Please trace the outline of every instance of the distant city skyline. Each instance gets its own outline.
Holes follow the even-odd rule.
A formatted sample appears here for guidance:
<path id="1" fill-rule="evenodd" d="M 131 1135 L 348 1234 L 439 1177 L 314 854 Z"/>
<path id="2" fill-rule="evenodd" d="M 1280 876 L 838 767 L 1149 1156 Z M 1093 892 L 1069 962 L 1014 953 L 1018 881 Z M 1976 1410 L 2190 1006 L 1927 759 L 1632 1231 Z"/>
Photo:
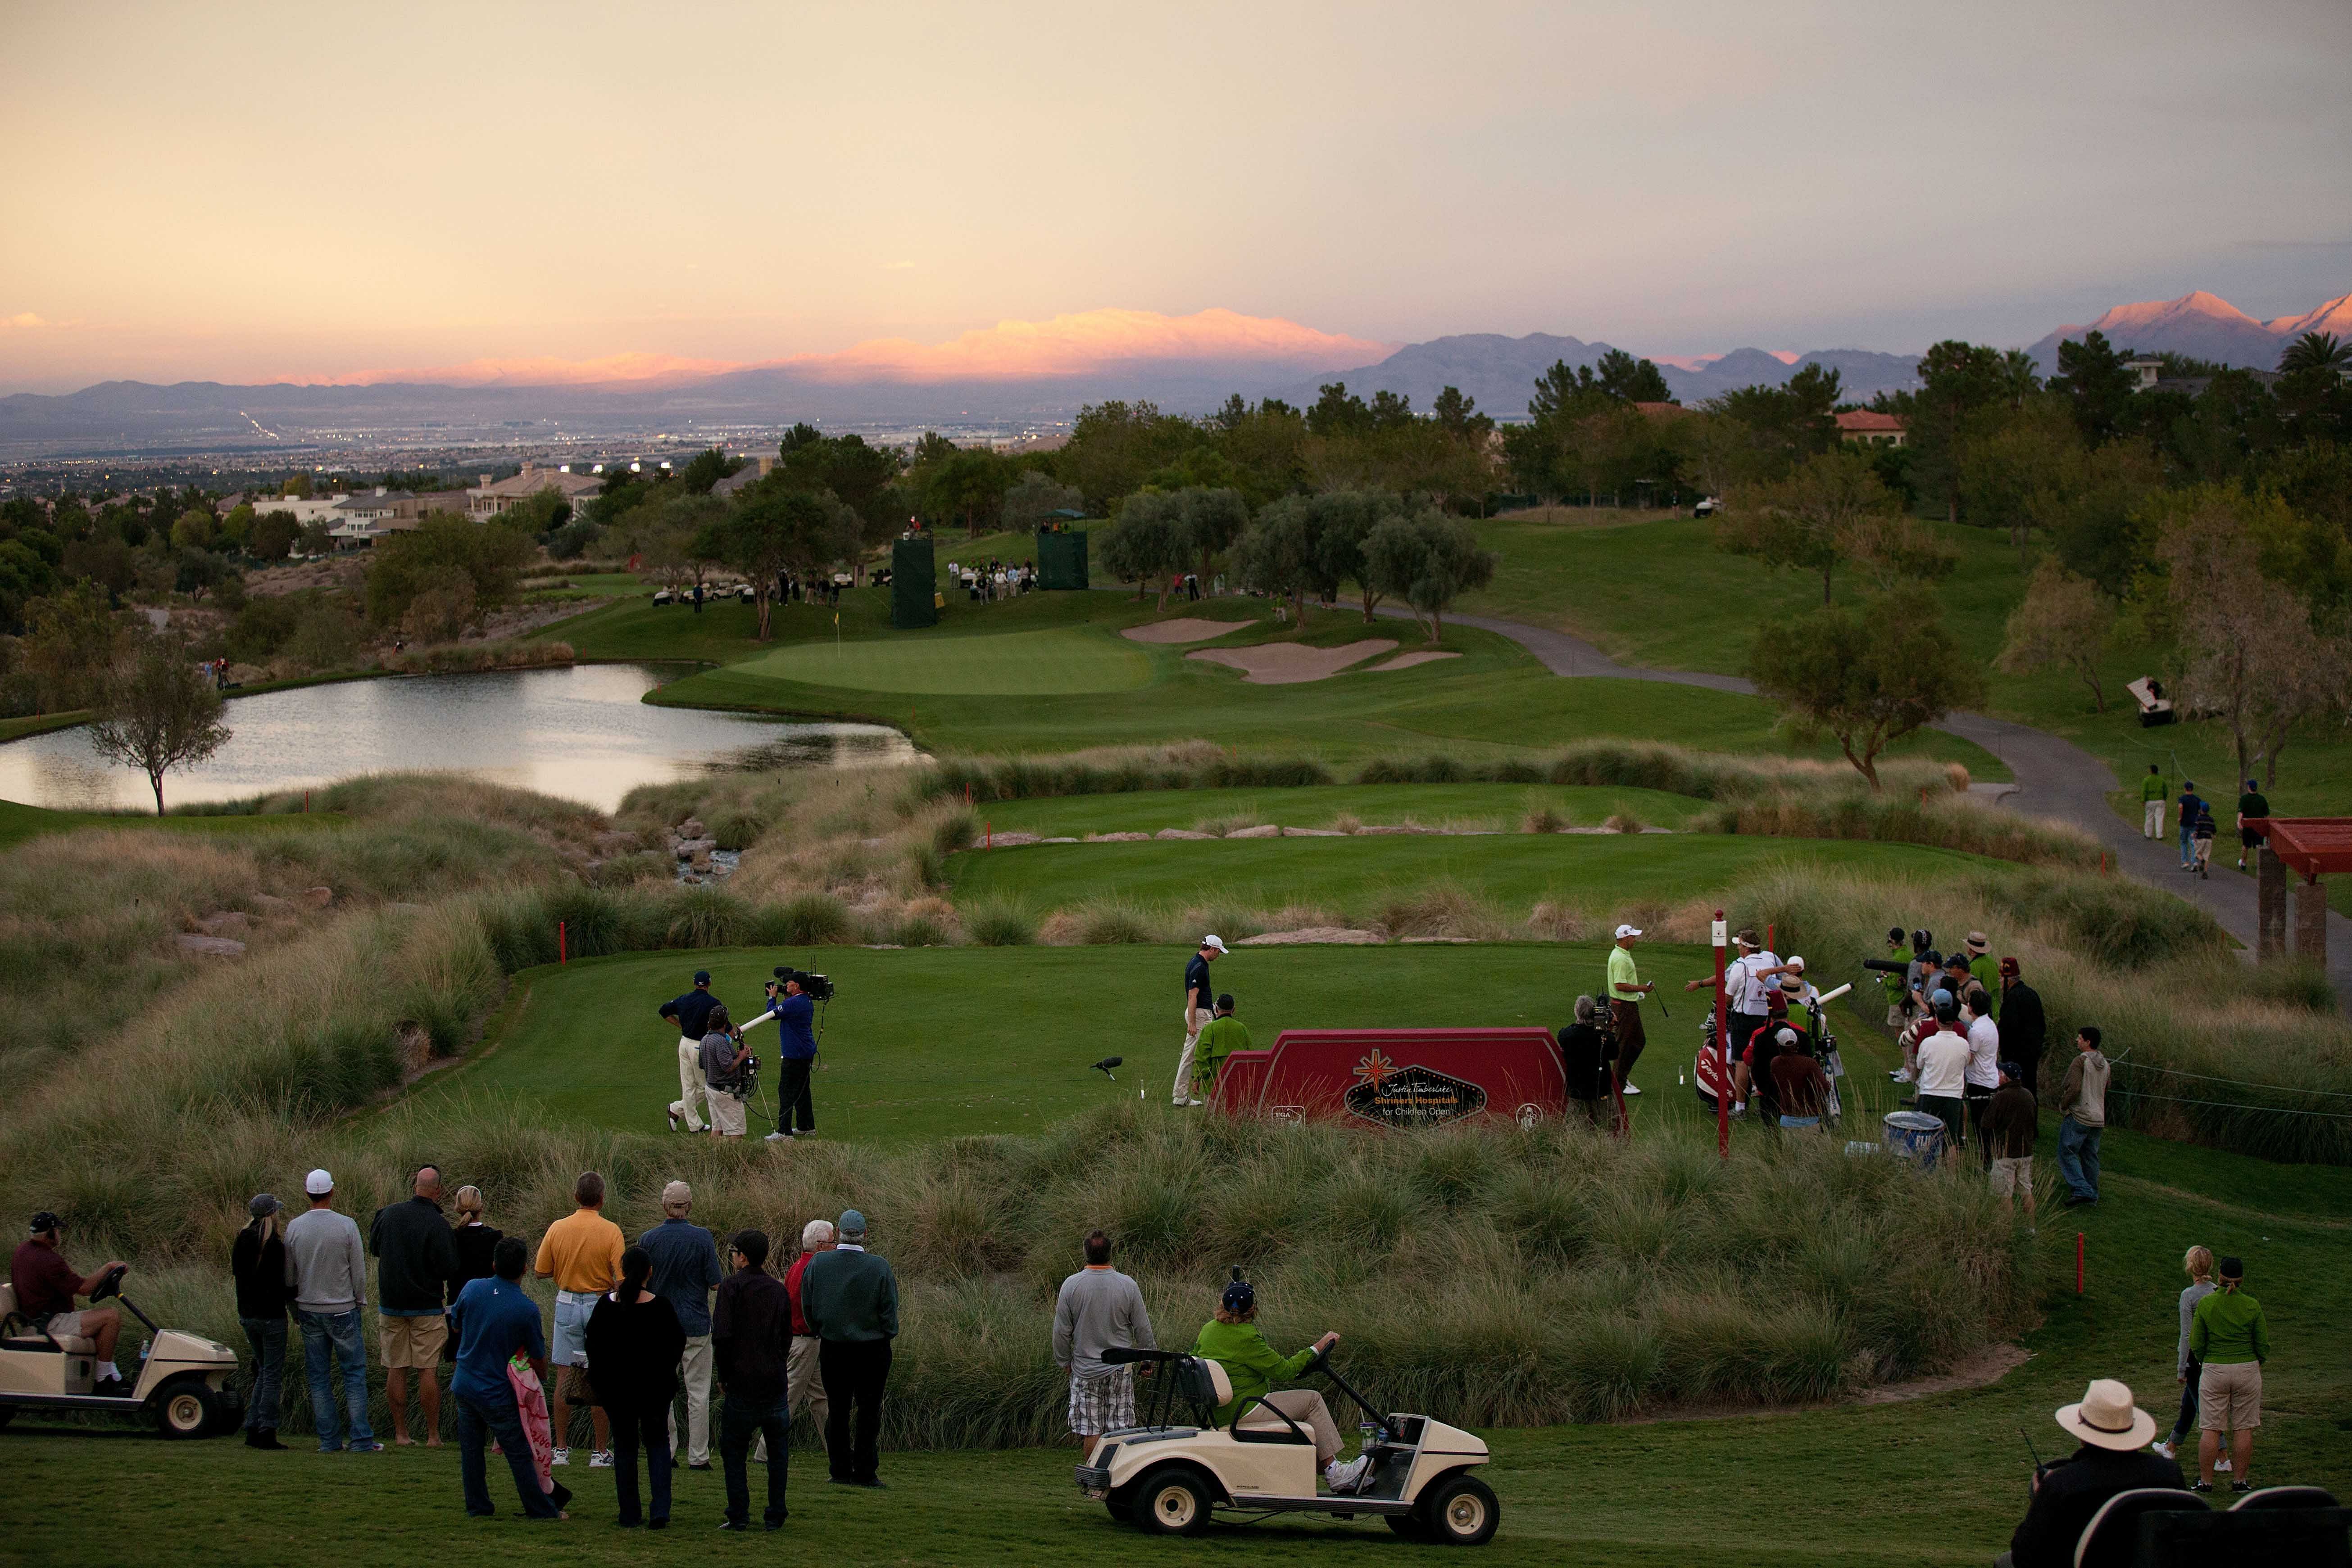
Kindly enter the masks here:
<path id="1" fill-rule="evenodd" d="M 1989 5 L 1924 12 L 1849 4 L 1726 4 L 1406 6 L 896 6 L 884 13 L 738 4 L 561 12 L 428 4 L 375 12 L 291 5 L 17 8 L 0 69 L 0 162 L 12 198 L 0 235 L 0 392 L 67 391 L 103 380 L 356 382 L 429 371 L 476 382 L 661 380 L 785 361 L 822 373 L 985 377 L 1129 357 L 1211 357 L 1340 369 L 1447 333 L 1570 333 L 1685 361 L 1740 348 L 1916 350 L 1946 335 L 2020 347 L 2119 304 L 2210 290 L 2257 319 L 2293 315 L 2352 290 L 2352 8 L 2321 0 L 2217 11 L 2190 4 Z"/>

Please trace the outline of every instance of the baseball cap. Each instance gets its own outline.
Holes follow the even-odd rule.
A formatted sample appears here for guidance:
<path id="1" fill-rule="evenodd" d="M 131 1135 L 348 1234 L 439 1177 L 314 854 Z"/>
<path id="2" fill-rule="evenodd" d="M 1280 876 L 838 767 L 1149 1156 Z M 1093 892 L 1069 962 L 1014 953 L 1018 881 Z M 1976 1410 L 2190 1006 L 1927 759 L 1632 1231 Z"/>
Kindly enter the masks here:
<path id="1" fill-rule="evenodd" d="M 1230 993 L 1222 993 L 1216 998 L 1215 1006 L 1218 1009 L 1230 1012 L 1234 1009 L 1236 1005 L 1234 997 Z"/>
<path id="2" fill-rule="evenodd" d="M 40 1210 L 32 1215 L 29 1228 L 30 1233 L 36 1235 L 45 1234 L 59 1228 L 60 1222 L 58 1218 L 53 1211 Z"/>
<path id="3" fill-rule="evenodd" d="M 2021 974 L 2018 959 L 2013 956 L 2004 956 L 2000 960 L 1999 974 L 2004 977 L 2015 977 Z"/>
<path id="4" fill-rule="evenodd" d="M 1615 928 L 1614 938 L 1640 937 L 1643 934 L 1640 929 L 1626 924 L 1621 924 Z"/>
<path id="5" fill-rule="evenodd" d="M 309 1173 L 305 1182 L 305 1192 L 312 1197 L 323 1196 L 332 1192 L 334 1188 L 334 1181 L 331 1173 L 323 1168 L 315 1168 Z"/>
<path id="6" fill-rule="evenodd" d="M 282 1204 L 271 1194 L 265 1192 L 256 1195 L 248 1203 L 248 1215 L 257 1219 L 266 1218 L 282 1208 Z"/>
<path id="7" fill-rule="evenodd" d="M 867 1231 L 867 1220 L 861 1211 L 852 1208 L 844 1211 L 838 1222 L 837 1232 L 840 1237 L 845 1239 L 864 1237 Z"/>
<path id="8" fill-rule="evenodd" d="M 693 976 L 693 982 L 698 985 L 708 984 L 711 977 L 709 970 L 697 970 Z"/>
<path id="9" fill-rule="evenodd" d="M 1222 954 L 1229 950 L 1221 937 L 1213 934 L 1204 936 L 1200 945 L 1202 948 L 1212 948 Z"/>
<path id="10" fill-rule="evenodd" d="M 1805 961 L 1801 956 L 1792 956 L 1784 960 L 1784 967 L 1789 969 L 1801 974 L 1806 968 Z"/>
<path id="11" fill-rule="evenodd" d="M 1247 1313 L 1255 1308 L 1255 1289 L 1247 1281 L 1236 1279 L 1228 1283 L 1224 1288 L 1221 1297 L 1221 1303 L 1224 1310 L 1239 1314 Z"/>

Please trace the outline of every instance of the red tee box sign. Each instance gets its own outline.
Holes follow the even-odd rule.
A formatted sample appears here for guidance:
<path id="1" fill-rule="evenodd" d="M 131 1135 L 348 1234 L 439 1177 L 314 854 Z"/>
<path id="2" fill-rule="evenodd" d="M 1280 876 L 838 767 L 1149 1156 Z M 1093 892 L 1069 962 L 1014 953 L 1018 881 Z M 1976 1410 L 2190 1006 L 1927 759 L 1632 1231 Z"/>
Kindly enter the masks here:
<path id="1" fill-rule="evenodd" d="M 1476 1116 L 1503 1116 L 1528 1125 L 1565 1113 L 1567 1100 L 1563 1063 L 1553 1035 L 1539 1027 L 1419 1030 L 1293 1030 L 1282 1031 L 1269 1050 L 1235 1052 L 1221 1065 L 1212 1104 L 1227 1114 L 1285 1120 L 1321 1118 L 1407 1129 L 1428 1127 Z"/>

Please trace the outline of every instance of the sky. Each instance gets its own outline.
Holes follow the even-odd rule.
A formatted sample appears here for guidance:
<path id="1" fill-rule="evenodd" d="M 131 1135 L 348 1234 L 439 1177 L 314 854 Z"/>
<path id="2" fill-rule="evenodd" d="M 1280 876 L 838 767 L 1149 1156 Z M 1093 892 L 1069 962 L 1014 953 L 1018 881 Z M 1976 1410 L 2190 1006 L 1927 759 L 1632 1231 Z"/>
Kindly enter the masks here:
<path id="1" fill-rule="evenodd" d="M 440 369 L 471 381 L 646 377 L 794 359 L 918 376 L 1165 351 L 1346 366 L 1442 333 L 1550 331 L 1685 357 L 1739 347 L 1916 349 L 1948 335 L 2016 346 L 2119 303 L 2210 289 L 2258 318 L 2300 313 L 2352 287 L 2352 7 L 2338 0 L 2103 4 L 1511 4 L 850 5 L 167 4 L 0 0 L 0 392 L 68 390 L 100 380 L 353 381 Z"/>

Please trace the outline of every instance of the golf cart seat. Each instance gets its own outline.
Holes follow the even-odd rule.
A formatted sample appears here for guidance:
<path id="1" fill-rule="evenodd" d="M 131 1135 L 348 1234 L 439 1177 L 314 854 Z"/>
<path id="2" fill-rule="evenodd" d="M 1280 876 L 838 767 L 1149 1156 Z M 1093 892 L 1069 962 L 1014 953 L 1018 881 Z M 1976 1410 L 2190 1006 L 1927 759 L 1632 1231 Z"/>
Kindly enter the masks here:
<path id="1" fill-rule="evenodd" d="M 2140 1538 L 2142 1519 L 2148 1515 L 2174 1513 L 2207 1514 L 2210 1510 L 2201 1496 L 2181 1489 L 2148 1488 L 2126 1490 L 2111 1498 L 2103 1505 L 2079 1536 L 2074 1556 L 2074 1568 L 2132 1568 Z"/>
<path id="2" fill-rule="evenodd" d="M 50 1335 L 37 1330 L 17 1311 L 13 1284 L 0 1281 L 0 1349 L 39 1352 L 56 1351 L 69 1354 L 90 1355 L 95 1354 L 95 1342 L 77 1334 Z"/>

